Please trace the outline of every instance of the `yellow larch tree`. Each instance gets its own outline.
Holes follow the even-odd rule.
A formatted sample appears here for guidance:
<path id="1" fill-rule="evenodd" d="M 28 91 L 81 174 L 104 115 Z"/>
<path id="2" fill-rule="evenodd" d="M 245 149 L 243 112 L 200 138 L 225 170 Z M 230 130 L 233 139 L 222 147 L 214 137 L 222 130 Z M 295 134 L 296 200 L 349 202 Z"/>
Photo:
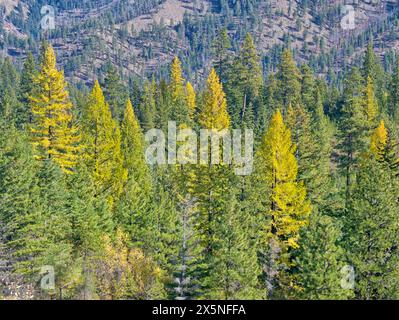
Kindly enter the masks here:
<path id="1" fill-rule="evenodd" d="M 125 161 L 125 166 L 127 170 L 131 171 L 141 169 L 146 172 L 149 169 L 145 163 L 144 152 L 144 139 L 141 127 L 138 120 L 136 116 L 130 99 L 128 99 L 126 105 L 124 114 L 124 118 L 122 122 L 122 142 Z M 148 184 L 151 181 L 147 181 Z"/>
<path id="2" fill-rule="evenodd" d="M 146 211 L 151 202 L 152 180 L 150 171 L 145 159 L 144 152 L 144 137 L 140 126 L 138 120 L 135 115 L 131 101 L 128 98 L 121 127 L 122 141 L 122 147 L 124 159 L 124 167 L 128 174 L 128 178 L 124 187 L 124 191 L 121 200 L 119 214 L 122 223 L 127 229 L 129 225 L 131 229 L 143 227 L 138 222 L 134 223 L 136 216 L 141 214 L 146 215 Z M 140 221 L 143 221 L 142 216 Z"/>
<path id="3" fill-rule="evenodd" d="M 370 150 L 373 155 L 377 157 L 378 160 L 382 160 L 384 156 L 385 148 L 387 144 L 388 140 L 388 132 L 385 126 L 385 124 L 383 120 L 382 119 L 379 125 L 374 131 L 371 137 L 370 146 Z"/>
<path id="4" fill-rule="evenodd" d="M 29 98 L 33 118 L 30 128 L 32 141 L 36 154 L 36 158 L 40 160 L 51 159 L 59 165 L 65 173 L 72 173 L 78 159 L 80 136 L 77 128 L 73 122 L 73 117 L 72 113 L 73 105 L 70 100 L 63 71 L 59 71 L 56 66 L 56 56 L 54 50 L 51 45 L 47 45 L 44 49 L 39 73 L 35 75 L 33 79 L 35 86 Z"/>
<path id="5" fill-rule="evenodd" d="M 296 148 L 291 139 L 291 133 L 284 123 L 281 113 L 278 110 L 273 116 L 268 130 L 264 137 L 259 151 L 257 155 L 258 171 L 262 182 L 266 184 L 268 194 L 266 195 L 269 199 L 269 210 L 266 214 L 271 217 L 271 225 L 267 236 L 275 239 L 282 250 L 286 250 L 293 249 L 298 247 L 299 233 L 301 228 L 306 225 L 311 209 L 310 203 L 306 198 L 306 190 L 302 183 L 298 182 L 298 164 L 295 155 Z"/>
<path id="6" fill-rule="evenodd" d="M 378 107 L 377 102 L 374 91 L 374 87 L 373 82 L 371 77 L 369 76 L 367 80 L 367 83 L 365 88 L 364 97 L 364 110 L 366 118 L 368 128 L 370 129 L 375 128 L 376 124 L 376 120 L 378 115 Z"/>
<path id="7" fill-rule="evenodd" d="M 178 57 L 175 57 L 172 62 L 170 73 L 170 85 L 169 83 L 170 90 L 172 97 L 172 99 L 174 103 L 179 102 L 179 101 L 183 96 L 184 98 L 184 79 L 182 73 L 181 62 Z"/>
<path id="8" fill-rule="evenodd" d="M 123 189 L 123 186 L 127 178 L 127 171 L 123 165 L 123 156 L 121 148 L 121 133 L 118 123 L 112 117 L 111 110 L 105 100 L 103 92 L 97 80 L 88 98 L 88 102 L 83 113 L 83 119 L 82 136 L 85 148 L 84 158 L 88 166 L 92 171 L 97 193 L 106 196 L 112 206 L 114 200 L 119 197 Z"/>
<path id="9" fill-rule="evenodd" d="M 129 299 L 161 299 L 165 297 L 165 292 L 162 283 L 164 277 L 164 273 L 150 257 L 146 256 L 144 252 L 139 248 L 131 247 L 128 235 L 120 229 L 117 229 L 113 238 L 109 237 L 108 235 L 104 235 L 102 240 L 103 246 L 103 250 L 99 256 L 95 259 L 95 269 L 96 283 L 99 296 L 102 300 Z"/>
<path id="10" fill-rule="evenodd" d="M 196 94 L 194 89 L 190 82 L 187 82 L 186 87 L 186 97 L 190 120 L 194 120 L 196 109 Z"/>
<path id="11" fill-rule="evenodd" d="M 170 109 L 169 119 L 177 121 L 178 125 L 187 124 L 190 120 L 189 110 L 186 97 L 185 90 L 184 79 L 181 66 L 181 63 L 178 57 L 175 57 L 171 64 L 170 75 L 170 82 L 168 87 L 170 103 L 169 109 Z"/>
<path id="12" fill-rule="evenodd" d="M 203 103 L 199 117 L 199 123 L 202 128 L 219 130 L 228 129 L 230 126 L 230 117 L 227 111 L 227 103 L 226 96 L 223 90 L 223 87 L 215 70 L 212 69 L 208 78 L 203 98 Z"/>

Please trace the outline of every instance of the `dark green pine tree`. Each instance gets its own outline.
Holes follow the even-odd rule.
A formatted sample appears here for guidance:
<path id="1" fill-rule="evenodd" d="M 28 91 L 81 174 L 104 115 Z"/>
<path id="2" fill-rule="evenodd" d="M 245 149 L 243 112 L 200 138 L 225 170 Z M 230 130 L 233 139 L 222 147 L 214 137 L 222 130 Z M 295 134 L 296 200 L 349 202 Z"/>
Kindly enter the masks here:
<path id="1" fill-rule="evenodd" d="M 142 241 L 151 241 L 152 234 L 146 234 L 150 228 L 150 224 L 146 220 L 151 214 L 150 210 L 151 206 L 153 188 L 152 183 L 152 178 L 144 157 L 144 138 L 139 124 L 133 110 L 134 109 L 129 99 L 126 104 L 123 122 L 121 126 L 122 140 L 122 149 L 124 157 L 124 166 L 128 173 L 128 178 L 119 205 L 117 219 L 120 227 L 129 233 L 134 244 L 140 246 L 147 245 Z"/>
<path id="2" fill-rule="evenodd" d="M 4 89 L 0 94 L 0 112 L 3 118 L 7 120 L 10 123 L 18 125 L 19 123 L 19 113 L 22 107 L 22 105 L 18 100 L 17 95 L 14 88 L 7 85 Z"/>
<path id="3" fill-rule="evenodd" d="M 245 299 L 261 299 L 265 298 L 265 293 L 260 284 L 259 278 L 261 274 L 261 269 L 258 263 L 257 256 L 257 248 L 251 238 L 253 234 L 252 229 L 252 218 L 245 212 L 239 210 L 238 203 L 235 198 L 234 191 L 230 189 L 230 197 L 229 204 L 225 213 L 217 220 L 215 236 L 214 251 L 210 261 L 212 272 L 204 279 L 204 283 L 208 289 L 203 297 L 210 299 L 238 300 Z"/>
<path id="4" fill-rule="evenodd" d="M 371 77 L 373 81 L 375 81 L 377 76 L 376 67 L 376 62 L 377 64 L 376 57 L 374 52 L 374 48 L 373 41 L 369 41 L 371 42 L 368 44 L 367 48 L 363 62 L 362 71 L 362 75 L 365 80 L 370 76 Z"/>
<path id="5" fill-rule="evenodd" d="M 6 126 L 3 119 L 0 118 L 0 228 L 1 233 L 0 254 L 0 276 L 2 280 L 2 284 L 0 284 L 1 296 L 16 295 L 21 299 L 29 299 L 35 292 L 34 282 L 38 277 L 38 273 L 29 273 L 34 276 L 31 278 L 27 276 L 21 277 L 21 264 L 26 263 L 28 258 L 34 256 L 36 253 L 35 237 L 31 239 L 30 247 L 25 247 L 24 256 L 19 255 L 17 250 L 18 246 L 14 241 L 21 237 L 18 234 L 21 228 L 17 221 L 22 219 L 36 221 L 40 215 L 40 211 L 38 207 L 40 201 L 36 175 L 37 171 L 36 162 L 32 161 L 33 154 L 29 143 L 27 137 L 8 125 Z M 12 290 L 18 288 L 14 285 L 18 285 L 19 291 Z"/>
<path id="6" fill-rule="evenodd" d="M 317 175 L 316 171 L 318 159 L 318 143 L 312 129 L 312 114 L 299 104 L 294 107 L 288 105 L 286 120 L 287 126 L 291 129 L 293 142 L 297 146 L 295 154 L 298 162 L 298 166 L 299 180 L 304 182 L 307 189 L 311 188 L 311 185 Z"/>
<path id="7" fill-rule="evenodd" d="M 399 57 L 396 62 L 396 65 L 390 80 L 389 87 L 388 109 L 388 113 L 390 117 L 394 120 L 397 120 L 399 116 Z"/>
<path id="8" fill-rule="evenodd" d="M 295 107 L 288 107 L 287 114 L 287 124 L 290 128 L 292 133 L 292 138 L 297 147 L 296 152 L 299 168 L 299 179 L 304 181 L 306 187 L 311 201 L 313 205 L 327 206 L 326 200 L 333 194 L 330 165 L 330 160 L 332 152 L 333 128 L 328 118 L 324 113 L 323 106 L 318 89 L 312 86 L 314 90 L 311 95 L 309 92 L 303 91 L 304 96 L 308 96 L 309 100 L 313 100 L 309 106 L 310 109 L 298 105 Z M 311 82 L 309 78 L 307 81 Z"/>
<path id="9" fill-rule="evenodd" d="M 301 97 L 303 105 L 305 106 L 308 111 L 310 111 L 314 110 L 316 103 L 315 98 L 316 100 L 316 93 L 317 87 L 315 82 L 313 73 L 311 69 L 308 65 L 304 64 L 301 68 Z"/>
<path id="10" fill-rule="evenodd" d="M 129 97 L 128 91 L 126 87 L 123 83 L 116 67 L 109 63 L 105 76 L 103 86 L 104 95 L 106 99 L 109 104 L 113 117 L 119 120 L 122 120 L 126 102 Z"/>
<path id="11" fill-rule="evenodd" d="M 198 258 L 201 254 L 201 250 L 195 230 L 196 205 L 195 200 L 189 193 L 183 198 L 179 197 L 179 194 L 174 196 L 179 199 L 178 206 L 178 210 L 181 222 L 180 221 L 181 228 L 179 236 L 181 244 L 180 247 L 178 265 L 174 274 L 175 280 L 174 279 L 175 284 L 173 298 L 177 300 L 188 300 L 194 298 L 198 291 L 198 284 L 196 281 L 198 263 Z"/>
<path id="12" fill-rule="evenodd" d="M 5 58 L 1 64 L 0 62 L 0 70 L 1 76 L 2 76 L 0 81 L 1 85 L 3 88 L 7 86 L 12 87 L 15 89 L 18 88 L 19 84 L 19 74 L 17 71 L 11 58 Z"/>
<path id="13" fill-rule="evenodd" d="M 166 273 L 166 277 L 165 282 L 169 297 L 175 297 L 175 293 L 176 282 L 174 276 L 178 270 L 180 261 L 179 256 L 181 241 L 181 234 L 182 226 L 174 203 L 167 185 L 162 183 L 164 175 L 158 172 L 154 185 L 154 189 L 151 208 L 149 217 L 147 218 L 149 231 L 148 235 L 153 237 L 148 242 L 148 252 L 159 265 Z"/>
<path id="14" fill-rule="evenodd" d="M 270 74 L 267 79 L 264 90 L 262 98 L 262 104 L 257 113 L 256 120 L 257 124 L 256 125 L 255 145 L 259 143 L 263 133 L 267 130 L 267 126 L 270 118 L 278 109 L 282 105 L 279 105 L 277 94 L 278 94 L 278 83 L 275 74 Z"/>
<path id="15" fill-rule="evenodd" d="M 10 123 L 16 123 L 17 119 L 18 112 L 21 108 L 21 104 L 17 97 L 17 92 L 19 84 L 19 75 L 16 70 L 10 59 L 6 59 L 1 63 L 0 61 L 0 114 Z"/>
<path id="16" fill-rule="evenodd" d="M 260 62 L 260 58 L 257 52 L 252 36 L 248 33 L 241 47 L 238 55 L 234 60 L 228 74 L 228 81 L 226 85 L 226 90 L 230 115 L 232 120 L 232 126 L 235 127 L 243 127 L 241 126 L 252 128 L 254 127 L 254 114 L 261 108 L 259 99 L 263 85 L 262 68 Z"/>
<path id="17" fill-rule="evenodd" d="M 278 92 L 277 97 L 280 105 L 287 109 L 289 105 L 294 106 L 299 103 L 301 103 L 301 74 L 297 67 L 291 49 L 285 49 L 282 53 L 278 67 L 278 70 L 276 75 L 277 81 Z"/>
<path id="18" fill-rule="evenodd" d="M 153 121 L 157 128 L 161 128 L 163 130 L 167 130 L 168 123 L 171 119 L 171 108 L 169 102 L 170 100 L 168 83 L 162 78 L 158 86 L 153 78 L 152 84 L 152 88 L 155 104 L 155 114 L 153 117 Z M 144 125 L 142 129 L 145 129 Z"/>
<path id="19" fill-rule="evenodd" d="M 18 225 L 12 222 L 18 217 L 33 216 L 39 214 L 38 199 L 37 179 L 36 175 L 37 169 L 36 162 L 32 161 L 33 155 L 31 148 L 26 136 L 11 126 L 5 124 L 4 119 L 0 119 L 0 128 L 1 132 L 0 139 L 0 192 L 1 196 L 0 207 L 1 220 L 7 224 L 7 233 L 11 239 Z"/>
<path id="20" fill-rule="evenodd" d="M 189 275 L 193 280 L 194 284 L 197 288 L 195 295 L 196 298 L 206 298 L 215 297 L 220 292 L 220 288 L 213 281 L 215 264 L 214 260 L 221 242 L 220 234 L 221 222 L 225 219 L 222 217 L 226 214 L 228 206 L 230 184 L 231 170 L 225 166 L 219 165 L 212 165 L 208 166 L 197 166 L 196 179 L 194 195 L 196 199 L 196 211 L 195 226 L 194 230 L 196 237 L 199 241 L 199 253 L 192 265 Z"/>
<path id="21" fill-rule="evenodd" d="M 378 104 L 384 112 L 387 112 L 387 100 L 386 75 L 380 60 L 376 55 L 374 51 L 374 46 L 373 41 L 369 41 L 363 62 L 363 65 L 361 70 L 364 81 L 367 82 L 369 76 L 372 81 L 374 86 L 373 88 L 377 98 Z"/>
<path id="22" fill-rule="evenodd" d="M 33 89 L 34 83 L 33 79 L 37 71 L 36 68 L 36 64 L 33 56 L 31 52 L 29 52 L 25 61 L 23 67 L 21 74 L 19 90 L 18 95 L 19 100 L 21 103 L 21 108 L 17 112 L 16 122 L 18 127 L 20 127 L 27 123 L 30 123 L 32 118 L 29 102 L 29 96 Z"/>
<path id="23" fill-rule="evenodd" d="M 230 62 L 230 58 L 229 51 L 231 48 L 231 44 L 226 27 L 220 30 L 218 35 L 212 44 L 212 51 L 214 59 L 213 66 L 222 82 L 223 84 L 227 79 L 227 73 Z"/>
<path id="24" fill-rule="evenodd" d="M 156 86 L 155 81 L 150 82 L 146 81 L 144 84 L 143 92 L 141 98 L 139 109 L 139 116 L 140 122 L 144 131 L 146 131 L 155 128 L 155 120 L 157 107 L 155 93 L 156 95 Z"/>
<path id="25" fill-rule="evenodd" d="M 59 293 L 61 289 L 66 288 L 73 279 L 73 270 L 72 266 L 74 262 L 72 254 L 73 247 L 70 241 L 72 232 L 71 223 L 67 206 L 67 189 L 65 175 L 57 165 L 48 160 L 42 163 L 38 172 L 38 183 L 40 202 L 41 216 L 38 221 L 26 224 L 27 230 L 38 231 L 38 236 L 44 240 L 39 250 L 39 254 L 36 259 L 36 263 L 40 266 L 49 265 L 54 267 L 55 274 L 57 275 L 55 293 Z M 30 244 L 28 240 L 25 244 L 29 249 Z M 21 230 L 21 235 L 25 236 L 24 230 Z"/>
<path id="26" fill-rule="evenodd" d="M 2 169 L 0 181 L 1 191 L 1 216 L 6 222 L 6 228 L 9 240 L 8 244 L 12 250 L 17 261 L 15 269 L 15 273 L 24 275 L 34 283 L 40 280 L 40 271 L 43 266 L 52 266 L 56 274 L 56 291 L 52 290 L 46 293 L 53 294 L 58 294 L 58 290 L 65 286 L 69 282 L 72 260 L 72 247 L 68 240 L 71 234 L 70 222 L 66 208 L 66 190 L 61 169 L 47 161 L 38 167 L 33 158 L 31 147 L 24 135 L 10 128 L 2 140 L 1 165 Z"/>
<path id="27" fill-rule="evenodd" d="M 292 129 L 292 136 L 297 145 L 297 150 L 296 154 L 298 159 L 300 178 L 304 181 L 308 191 L 310 199 L 313 205 L 320 205 L 327 206 L 325 202 L 333 193 L 330 164 L 332 152 L 333 131 L 333 125 L 325 114 L 322 98 L 319 87 L 313 77 L 312 73 L 307 67 L 303 67 L 302 90 L 302 98 L 305 107 L 288 108 L 287 115 L 287 120 Z"/>
<path id="28" fill-rule="evenodd" d="M 102 248 L 102 236 L 112 230 L 112 217 L 106 205 L 106 199 L 101 200 L 95 193 L 95 187 L 88 169 L 82 165 L 77 167 L 75 174 L 68 176 L 68 181 L 67 208 L 71 226 L 71 231 L 70 240 L 73 246 L 73 268 L 77 271 L 75 277 L 71 279 L 68 289 L 73 289 L 78 292 L 80 298 L 87 299 L 91 299 L 95 298 L 95 277 L 94 262 L 96 258 L 100 253 Z"/>
<path id="29" fill-rule="evenodd" d="M 396 178 L 385 164 L 380 163 L 371 157 L 363 162 L 359 173 L 354 190 L 345 215 L 344 243 L 349 254 L 350 261 L 354 268 L 356 276 L 355 291 L 357 299 L 398 299 L 399 277 L 398 273 L 399 267 L 399 241 L 397 235 L 399 231 L 399 211 L 397 189 L 398 191 L 398 182 Z"/>
<path id="30" fill-rule="evenodd" d="M 316 90 L 316 102 L 315 111 L 312 118 L 312 132 L 316 142 L 316 173 L 313 180 L 308 185 L 309 198 L 314 206 L 317 206 L 321 209 L 325 209 L 332 206 L 332 197 L 336 192 L 332 175 L 333 173 L 331 167 L 331 161 L 333 150 L 334 127 L 327 115 L 324 112 L 322 97 L 318 90 Z"/>
<path id="31" fill-rule="evenodd" d="M 294 296 L 299 299 L 324 300 L 333 300 L 353 298 L 353 289 L 341 286 L 341 282 L 343 278 L 342 270 L 347 265 L 345 252 L 338 242 L 340 242 L 342 233 L 338 225 L 337 221 L 330 217 L 315 211 L 310 215 L 309 224 L 303 231 L 299 243 L 299 249 L 294 252 L 294 263 L 293 272 L 297 287 Z"/>
<path id="32" fill-rule="evenodd" d="M 340 165 L 343 175 L 345 178 L 344 187 L 346 200 L 346 204 L 349 199 L 359 157 L 359 153 L 365 151 L 366 147 L 366 142 L 365 138 L 366 132 L 366 120 L 363 105 L 363 81 L 359 69 L 354 67 L 346 78 L 343 96 L 343 105 L 341 111 L 341 118 L 339 122 L 339 142 L 338 146 L 340 151 Z"/>
<path id="33" fill-rule="evenodd" d="M 0 204 L 0 210 L 1 218 L 5 223 L 5 228 L 9 247 L 12 251 L 17 263 L 15 271 L 20 274 L 38 275 L 38 265 L 34 259 L 38 256 L 43 246 L 43 236 L 37 236 L 37 229 L 41 228 L 41 218 L 42 214 L 40 204 L 37 175 L 37 167 L 34 162 L 31 147 L 26 137 L 10 126 L 6 128 L 3 123 L 2 128 L 0 152 L 0 195 L 1 199 Z"/>

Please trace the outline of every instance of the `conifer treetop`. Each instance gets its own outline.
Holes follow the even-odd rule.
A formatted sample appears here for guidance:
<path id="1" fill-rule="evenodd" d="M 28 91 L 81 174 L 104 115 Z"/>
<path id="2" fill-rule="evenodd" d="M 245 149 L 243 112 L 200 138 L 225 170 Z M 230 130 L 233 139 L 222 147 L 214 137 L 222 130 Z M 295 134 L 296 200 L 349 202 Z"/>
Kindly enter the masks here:
<path id="1" fill-rule="evenodd" d="M 216 72 L 213 67 L 207 80 L 206 88 L 204 94 L 204 99 L 199 121 L 202 127 L 208 129 L 212 129 L 221 130 L 226 129 L 230 127 L 230 117 L 227 111 L 227 102 L 223 87 Z"/>

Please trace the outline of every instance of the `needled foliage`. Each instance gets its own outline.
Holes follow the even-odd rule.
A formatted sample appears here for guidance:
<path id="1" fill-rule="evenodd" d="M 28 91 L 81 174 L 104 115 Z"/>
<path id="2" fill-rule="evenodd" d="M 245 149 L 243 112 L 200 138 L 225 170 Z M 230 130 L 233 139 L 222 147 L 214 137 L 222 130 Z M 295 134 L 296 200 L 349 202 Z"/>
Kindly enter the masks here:
<path id="1" fill-rule="evenodd" d="M 49 45 L 44 48 L 43 57 L 39 72 L 33 79 L 35 85 L 29 98 L 33 118 L 31 128 L 32 142 L 35 148 L 36 158 L 40 160 L 52 159 L 61 167 L 64 172 L 71 173 L 78 160 L 79 143 L 80 139 L 77 129 L 73 122 L 72 115 L 72 110 L 73 106 L 69 98 L 67 87 L 64 77 L 63 71 L 58 71 L 56 67 L 56 58 L 53 48 Z"/>
<path id="2" fill-rule="evenodd" d="M 96 81 L 89 97 L 83 113 L 82 125 L 82 140 L 84 147 L 84 154 L 83 159 L 92 172 L 97 195 L 107 195 L 112 207 L 114 201 L 118 198 L 122 191 L 127 176 L 127 172 L 123 165 L 123 155 L 121 149 L 121 135 L 118 123 L 112 117 L 110 110 L 98 81 Z"/>

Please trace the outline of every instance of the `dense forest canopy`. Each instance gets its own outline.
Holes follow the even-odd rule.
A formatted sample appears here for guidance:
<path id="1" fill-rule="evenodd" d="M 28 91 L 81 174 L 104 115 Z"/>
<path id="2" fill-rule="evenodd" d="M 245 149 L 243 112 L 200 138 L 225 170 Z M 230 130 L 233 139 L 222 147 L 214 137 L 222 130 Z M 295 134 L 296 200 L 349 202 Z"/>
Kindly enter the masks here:
<path id="1" fill-rule="evenodd" d="M 212 1 L 211 13 L 186 14 L 173 28 L 189 50 L 176 50 L 168 63 L 158 65 L 151 72 L 127 73 L 111 53 L 105 63 L 88 71 L 83 59 L 79 63 L 63 61 L 65 52 L 57 40 L 62 28 L 46 36 L 34 33 L 17 45 L 13 38 L 1 38 L 4 48 L 18 47 L 24 53 L 17 56 L 6 54 L 0 60 L 0 299 L 221 299 L 399 299 L 399 152 L 399 59 L 394 48 L 380 55 L 381 40 L 370 31 L 359 35 L 342 47 L 310 58 L 289 39 L 264 52 L 258 47 L 257 16 L 265 1 Z M 249 174 L 237 175 L 238 162 L 212 162 L 211 148 L 205 148 L 205 162 L 194 162 L 204 150 L 186 148 L 179 155 L 187 161 L 158 165 L 149 163 L 147 133 L 158 128 L 169 140 L 160 147 L 170 157 L 172 149 L 182 150 L 186 140 L 179 135 L 172 145 L 168 131 L 172 120 L 180 131 L 190 130 L 199 138 L 201 130 L 253 131 L 253 167 Z M 110 7 L 99 19 L 81 21 L 87 28 L 104 27 L 150 10 L 162 1 L 135 2 L 127 1 L 87 3 L 72 1 L 53 1 L 59 10 L 88 10 Z M 316 24 L 333 24 L 338 13 L 324 1 L 295 1 L 292 10 L 299 15 L 312 10 Z M 28 33 L 31 18 L 18 21 L 18 10 L 6 17 Z M 389 7 L 385 28 L 397 26 L 394 7 Z M 341 65 L 338 72 L 332 69 L 351 53 L 356 52 L 358 59 Z M 141 32 L 141 37 L 160 36 L 164 27 Z M 31 14 L 40 14 L 40 1 L 30 1 Z M 89 56 L 94 52 L 82 47 L 80 52 Z M 235 144 L 244 147 L 246 142 L 239 140 Z M 71 70 L 82 72 L 77 78 Z"/>

